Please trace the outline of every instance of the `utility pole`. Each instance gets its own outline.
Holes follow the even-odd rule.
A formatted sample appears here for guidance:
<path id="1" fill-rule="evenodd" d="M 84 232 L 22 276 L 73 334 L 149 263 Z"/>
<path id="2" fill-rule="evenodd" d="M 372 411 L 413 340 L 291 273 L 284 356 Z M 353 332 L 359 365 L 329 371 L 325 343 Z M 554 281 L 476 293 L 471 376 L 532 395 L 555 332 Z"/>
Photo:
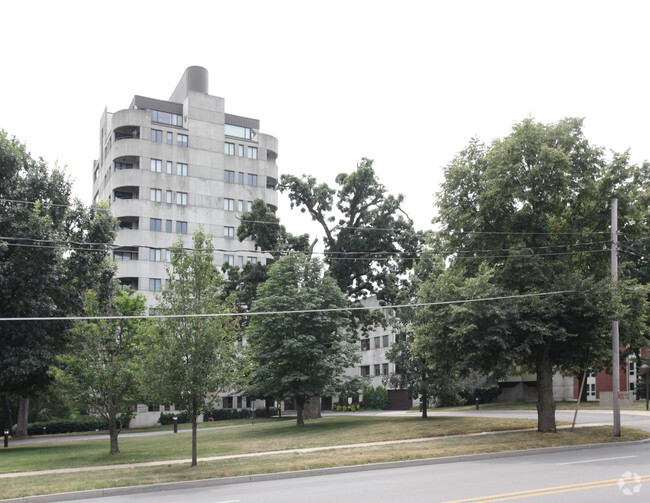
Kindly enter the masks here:
<path id="1" fill-rule="evenodd" d="M 620 355 L 619 332 L 619 321 L 617 319 L 612 322 L 612 350 L 613 354 L 612 361 L 612 378 L 613 388 L 612 392 L 613 404 L 613 433 L 615 437 L 621 437 L 620 416 Z M 615 298 L 618 304 L 618 296 L 616 291 L 618 278 L 618 253 L 617 255 L 618 239 L 617 217 L 618 209 L 618 202 L 617 198 L 613 198 L 611 202 L 611 272 Z"/>

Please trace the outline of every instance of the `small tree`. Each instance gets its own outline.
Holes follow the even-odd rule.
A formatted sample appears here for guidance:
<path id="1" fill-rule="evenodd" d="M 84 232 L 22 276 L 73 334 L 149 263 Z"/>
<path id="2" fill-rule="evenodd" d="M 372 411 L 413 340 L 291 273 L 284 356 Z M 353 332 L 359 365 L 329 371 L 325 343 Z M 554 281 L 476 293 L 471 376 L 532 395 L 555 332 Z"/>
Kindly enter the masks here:
<path id="1" fill-rule="evenodd" d="M 176 317 L 160 319 L 152 328 L 142 349 L 143 359 L 143 385 L 150 399 L 163 403 L 173 404 L 189 413 L 192 420 L 192 467 L 197 465 L 197 419 L 219 392 L 229 387 L 234 380 L 237 367 L 235 363 L 235 343 L 237 335 L 237 328 L 232 318 L 217 315 L 229 313 L 222 296 L 222 277 L 213 263 L 213 249 L 210 236 L 206 236 L 201 230 L 194 235 L 193 250 L 185 251 L 181 237 L 172 253 L 171 266 L 168 270 L 170 279 L 168 287 L 163 291 L 158 308 L 160 315 L 180 315 Z"/>
<path id="2" fill-rule="evenodd" d="M 320 395 L 325 389 L 335 387 L 344 369 L 355 362 L 355 352 L 351 334 L 343 328 L 347 315 L 342 311 L 322 312 L 305 312 L 303 311 L 346 307 L 347 300 L 332 278 L 323 271 L 321 262 L 294 255 L 282 258 L 271 267 L 268 280 L 258 287 L 258 298 L 253 303 L 252 312 L 296 311 L 295 314 L 260 315 L 252 317 L 247 336 L 247 349 L 252 369 L 249 393 L 255 396 L 272 396 L 278 400 L 295 399 L 297 410 L 297 426 L 304 426 L 303 410 L 307 401 L 312 397 Z"/>
<path id="3" fill-rule="evenodd" d="M 79 397 L 91 411 L 95 412 L 108 421 L 110 441 L 110 455 L 119 454 L 118 437 L 124 423 L 132 417 L 133 406 L 136 402 L 135 390 L 136 376 L 135 359 L 138 339 L 142 331 L 143 321 L 136 319 L 117 319 L 115 320 L 95 320 L 75 322 L 71 330 L 71 341 L 67 353 L 59 357 L 69 378 L 75 382 L 79 391 Z M 86 295 L 85 312 L 86 316 L 112 315 L 127 316 L 143 315 L 145 308 L 145 298 L 130 291 L 116 290 L 110 304 L 99 302 L 96 293 L 90 290 Z"/>

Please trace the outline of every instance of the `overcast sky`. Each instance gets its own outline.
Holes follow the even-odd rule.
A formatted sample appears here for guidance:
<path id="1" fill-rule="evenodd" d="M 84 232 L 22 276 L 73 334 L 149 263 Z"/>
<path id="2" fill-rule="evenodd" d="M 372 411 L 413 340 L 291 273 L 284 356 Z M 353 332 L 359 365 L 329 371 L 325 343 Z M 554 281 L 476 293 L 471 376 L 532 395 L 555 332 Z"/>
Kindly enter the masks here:
<path id="1" fill-rule="evenodd" d="M 3 2 L 0 41 L 4 52 L 0 99 L 0 127 L 26 143 L 33 156 L 64 166 L 75 181 L 75 196 L 90 203 L 92 163 L 98 156 L 99 121 L 105 106 L 110 113 L 128 107 L 134 94 L 168 100 L 186 66 L 199 65 L 210 71 L 210 94 L 225 97 L 226 112 L 260 119 L 262 132 L 278 137 L 280 173 L 311 174 L 331 184 L 338 173 L 352 171 L 362 157 L 374 158 L 376 171 L 390 192 L 406 195 L 406 209 L 419 228 L 429 228 L 434 213 L 433 198 L 446 165 L 475 135 L 488 142 L 508 134 L 513 124 L 529 116 L 546 123 L 570 116 L 585 117 L 585 133 L 592 143 L 617 151 L 630 150 L 634 163 L 650 159 L 649 50 L 650 2 L 642 1 L 354 1 L 165 1 L 23 1 Z M 291 232 L 306 232 L 306 220 L 291 216 L 286 199 L 281 199 L 279 214 Z"/>

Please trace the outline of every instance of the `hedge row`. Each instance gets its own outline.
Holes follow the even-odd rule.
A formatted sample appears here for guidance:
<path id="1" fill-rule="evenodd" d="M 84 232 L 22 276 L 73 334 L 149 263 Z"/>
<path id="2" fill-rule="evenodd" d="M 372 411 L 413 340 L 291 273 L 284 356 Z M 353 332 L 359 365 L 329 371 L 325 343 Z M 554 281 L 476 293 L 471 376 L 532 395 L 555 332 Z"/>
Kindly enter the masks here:
<path id="1" fill-rule="evenodd" d="M 108 422 L 104 419 L 87 416 L 83 416 L 75 419 L 63 420 L 55 420 L 44 422 L 39 422 L 29 423 L 27 427 L 28 435 L 57 434 L 62 433 L 81 432 L 101 430 L 108 430 Z M 15 434 L 16 427 L 14 425 L 13 433 Z"/>
<path id="2" fill-rule="evenodd" d="M 242 419 L 247 419 L 252 417 L 252 410 L 243 408 L 239 410 L 235 409 L 214 409 L 204 414 L 204 422 L 223 420 Z M 259 418 L 263 417 L 267 417 L 265 408 L 260 408 L 255 410 L 255 417 Z M 276 416 L 278 413 L 278 409 L 273 407 L 269 409 L 269 417 Z"/>

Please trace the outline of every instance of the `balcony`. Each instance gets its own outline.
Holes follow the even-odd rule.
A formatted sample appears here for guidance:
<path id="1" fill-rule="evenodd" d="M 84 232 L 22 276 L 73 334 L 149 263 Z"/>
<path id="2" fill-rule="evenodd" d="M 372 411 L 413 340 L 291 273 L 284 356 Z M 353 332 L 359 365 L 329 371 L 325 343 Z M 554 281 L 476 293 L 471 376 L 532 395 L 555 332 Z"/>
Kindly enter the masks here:
<path id="1" fill-rule="evenodd" d="M 135 169 L 139 169 L 139 156 L 121 156 L 117 157 L 113 160 L 114 171 L 128 170 Z"/>
<path id="2" fill-rule="evenodd" d="M 140 126 L 132 126 L 123 126 L 119 127 L 114 130 L 114 137 L 116 142 L 120 140 L 129 139 L 140 139 Z"/>
<path id="3" fill-rule="evenodd" d="M 133 290 L 137 291 L 138 289 L 138 278 L 136 277 L 126 277 L 122 278 L 118 278 L 119 283 L 122 290 L 127 290 L 125 289 L 130 288 Z"/>
<path id="4" fill-rule="evenodd" d="M 126 200 L 135 199 L 139 199 L 139 187 L 129 186 L 121 186 L 123 187 L 118 187 L 113 190 L 113 201 Z"/>
<path id="5" fill-rule="evenodd" d="M 266 188 L 269 189 L 273 189 L 273 191 L 276 187 L 278 182 L 276 178 L 269 176 L 267 176 L 266 179 Z"/>
<path id="6" fill-rule="evenodd" d="M 139 217 L 135 216 L 127 216 L 123 217 L 118 217 L 118 230 L 139 230 Z"/>
<path id="7" fill-rule="evenodd" d="M 113 253 L 113 257 L 115 261 L 134 261 L 138 260 L 138 249 L 134 247 L 124 247 L 115 249 Z"/>

